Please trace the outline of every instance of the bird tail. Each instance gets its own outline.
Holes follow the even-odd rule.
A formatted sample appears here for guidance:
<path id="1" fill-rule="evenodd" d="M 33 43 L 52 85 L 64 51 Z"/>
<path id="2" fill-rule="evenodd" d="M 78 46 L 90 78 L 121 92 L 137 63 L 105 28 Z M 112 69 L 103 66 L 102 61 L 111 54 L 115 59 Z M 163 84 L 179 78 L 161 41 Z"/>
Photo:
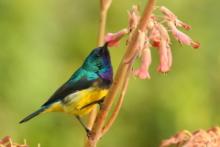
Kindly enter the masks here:
<path id="1" fill-rule="evenodd" d="M 41 107 L 40 109 L 34 112 L 23 119 L 19 122 L 20 124 L 30 120 L 31 119 L 35 117 L 43 112 L 44 112 L 47 107 Z"/>

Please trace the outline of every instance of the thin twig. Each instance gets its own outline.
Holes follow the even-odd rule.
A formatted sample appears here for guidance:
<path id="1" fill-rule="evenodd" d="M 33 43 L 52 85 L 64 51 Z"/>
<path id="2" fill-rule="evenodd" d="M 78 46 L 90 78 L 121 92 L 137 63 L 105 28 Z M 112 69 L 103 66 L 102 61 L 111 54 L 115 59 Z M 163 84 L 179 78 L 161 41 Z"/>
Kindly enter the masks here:
<path id="1" fill-rule="evenodd" d="M 112 1 L 110 0 L 100 0 L 100 16 L 99 29 L 98 40 L 97 45 L 99 46 L 103 45 L 104 41 L 104 37 L 106 28 L 106 22 L 108 10 L 110 6 Z M 89 115 L 87 127 L 90 128 L 92 128 L 93 125 L 97 114 L 97 108 L 95 108 Z"/>
<path id="2" fill-rule="evenodd" d="M 140 37 L 139 36 L 138 30 L 144 31 L 146 27 L 151 14 L 153 10 L 153 5 L 154 7 L 155 0 L 149 0 L 148 3 L 145 8 L 144 13 L 136 30 L 135 31 L 134 35 L 133 35 L 131 40 L 128 44 L 128 46 L 125 54 L 122 60 L 116 73 L 115 80 L 114 78 L 113 84 L 108 93 L 108 94 L 105 99 L 104 102 L 103 106 L 98 115 L 95 122 L 90 136 L 89 137 L 87 147 L 96 147 L 96 145 L 98 141 L 102 135 L 102 130 L 108 113 L 112 105 L 114 98 L 116 95 L 117 91 L 124 82 L 124 80 L 122 80 L 126 72 L 129 72 L 129 68 L 130 66 L 133 62 L 126 63 L 126 60 L 130 58 L 132 62 L 133 61 L 136 54 L 137 49 L 135 48 L 137 45 L 138 40 L 136 39 Z"/>
<path id="3" fill-rule="evenodd" d="M 99 35 L 97 45 L 99 46 L 103 44 L 104 43 L 104 39 L 106 24 L 107 14 L 107 10 L 101 10 L 100 13 L 99 32 L 98 37 Z"/>
<path id="4" fill-rule="evenodd" d="M 102 135 L 104 135 L 111 127 L 115 121 L 118 115 L 124 99 L 124 97 L 126 93 L 128 86 L 129 80 L 129 76 L 130 72 L 129 72 L 128 72 L 125 78 L 126 78 L 124 83 L 123 83 L 120 96 L 118 99 L 117 103 L 112 113 L 112 114 L 109 119 L 106 123 L 102 131 Z M 129 70 L 129 71 L 131 70 L 131 66 Z"/>
<path id="5" fill-rule="evenodd" d="M 94 123 L 95 119 L 97 115 L 97 107 L 95 107 L 90 113 L 88 117 L 87 127 L 90 129 L 91 129 Z"/>
<path id="6" fill-rule="evenodd" d="M 103 45 L 104 41 L 104 38 L 106 27 L 107 14 L 112 1 L 113 0 L 100 0 L 100 14 L 99 29 L 98 40 L 97 45 L 99 46 Z M 95 121 L 95 119 L 97 115 L 97 106 L 95 109 L 94 108 L 90 114 L 89 114 L 87 126 L 90 130 L 91 129 Z M 86 147 L 87 147 L 87 139 L 86 137 L 85 146 Z"/>
<path id="7" fill-rule="evenodd" d="M 113 0 L 100 0 L 100 17 L 99 28 L 98 43 L 97 42 L 98 46 L 99 46 L 103 45 L 104 41 L 104 39 L 106 28 L 106 23 L 108 11 L 111 5 L 112 1 Z"/>

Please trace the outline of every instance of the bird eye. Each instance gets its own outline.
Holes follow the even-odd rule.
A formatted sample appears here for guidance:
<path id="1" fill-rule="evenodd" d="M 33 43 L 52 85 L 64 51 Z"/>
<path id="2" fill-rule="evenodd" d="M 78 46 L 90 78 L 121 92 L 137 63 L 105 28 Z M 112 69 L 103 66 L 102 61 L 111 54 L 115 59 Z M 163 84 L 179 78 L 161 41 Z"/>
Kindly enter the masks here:
<path id="1" fill-rule="evenodd" d="M 102 65 L 101 66 L 100 64 L 96 66 L 100 69 L 102 69 Z"/>

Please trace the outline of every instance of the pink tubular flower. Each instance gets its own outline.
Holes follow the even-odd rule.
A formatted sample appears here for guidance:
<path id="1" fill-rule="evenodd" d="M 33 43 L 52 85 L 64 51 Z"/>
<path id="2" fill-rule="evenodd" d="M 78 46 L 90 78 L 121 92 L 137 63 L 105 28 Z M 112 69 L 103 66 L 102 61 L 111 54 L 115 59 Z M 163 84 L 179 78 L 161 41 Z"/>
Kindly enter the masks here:
<path id="1" fill-rule="evenodd" d="M 168 61 L 169 68 L 171 68 L 173 59 L 170 45 L 168 43 L 167 47 L 167 51 Z"/>
<path id="2" fill-rule="evenodd" d="M 158 67 L 157 66 L 157 71 L 162 73 L 166 73 L 166 72 L 170 71 L 172 64 L 172 54 L 170 46 L 168 44 L 167 45 L 165 41 L 161 41 L 161 45 L 159 49 L 158 49 L 160 57 L 160 63 Z"/>
<path id="3" fill-rule="evenodd" d="M 160 9 L 160 10 L 167 18 L 168 19 L 173 20 L 177 19 L 177 16 L 167 8 L 165 6 L 161 6 Z"/>
<path id="4" fill-rule="evenodd" d="M 165 16 L 166 21 L 167 19 L 167 23 L 170 28 L 172 33 L 176 40 L 183 44 L 191 46 L 194 48 L 199 48 L 200 46 L 201 45 L 197 42 L 194 42 L 189 36 L 182 32 L 177 29 L 177 25 L 178 27 L 182 27 L 187 30 L 191 29 L 191 26 L 185 23 L 178 19 L 176 15 L 168 9 L 166 7 L 162 6 L 161 8 L 160 6 L 160 10 Z"/>
<path id="5" fill-rule="evenodd" d="M 176 40 L 182 44 L 190 46 L 194 48 L 199 48 L 200 44 L 194 41 L 187 35 L 179 30 L 177 28 L 182 28 L 186 30 L 190 30 L 191 26 L 180 20 L 178 18 L 175 14 L 164 6 L 160 7 L 160 11 L 163 15 L 162 19 L 153 13 L 152 13 L 144 27 L 144 28 L 139 29 L 138 25 L 143 25 L 139 24 L 140 20 L 140 15 L 138 7 L 135 4 L 128 13 L 128 25 L 127 29 L 122 29 L 121 31 L 114 33 L 108 33 L 105 38 L 105 41 L 109 47 L 117 46 L 120 40 L 124 35 L 128 34 L 128 37 L 126 41 L 127 48 L 132 47 L 132 50 L 128 53 L 126 57 L 123 61 L 126 64 L 133 62 L 136 58 L 140 58 L 141 62 L 140 67 L 132 71 L 134 75 L 142 79 L 150 79 L 149 68 L 152 61 L 151 52 L 150 48 L 153 47 L 157 49 L 159 56 L 159 64 L 157 67 L 157 71 L 161 73 L 166 73 L 170 71 L 172 66 L 173 59 L 172 55 L 170 35 L 172 34 Z"/>
<path id="6" fill-rule="evenodd" d="M 154 24 L 154 26 L 150 32 L 149 37 L 150 40 L 153 47 L 157 47 L 157 49 L 160 45 L 160 42 L 161 38 L 160 40 L 161 36 L 160 33 L 156 26 Z"/>
<path id="7" fill-rule="evenodd" d="M 164 73 L 169 71 L 171 67 L 172 63 L 172 56 L 171 49 L 169 43 L 170 43 L 170 39 L 168 33 L 166 29 L 163 25 L 159 24 L 158 23 L 157 28 L 159 31 L 161 35 L 160 45 L 158 49 L 160 58 L 160 63 L 157 69 L 160 72 Z"/>
<path id="8" fill-rule="evenodd" d="M 171 52 L 170 48 L 166 42 L 165 40 L 161 40 L 161 44 L 158 50 L 159 52 L 160 59 L 160 63 L 158 67 L 157 66 L 157 71 L 160 72 L 165 73 L 169 71 L 170 69 L 170 65 L 172 64 Z M 171 59 L 169 59 L 170 57 Z"/>
<path id="9" fill-rule="evenodd" d="M 174 38 L 182 44 L 188 45 L 193 47 L 194 48 L 199 48 L 200 46 L 200 44 L 199 43 L 192 40 L 189 36 L 182 32 L 177 29 L 175 25 L 171 22 L 168 23 L 168 24 L 171 29 L 172 35 L 173 33 Z"/>
<path id="10" fill-rule="evenodd" d="M 107 44 L 108 42 L 108 47 L 113 47 L 114 45 L 114 47 L 118 45 L 120 40 L 124 35 L 128 34 L 128 30 L 126 29 L 122 29 L 121 31 L 114 33 L 108 33 L 105 37 L 105 39 L 104 39 Z"/>
<path id="11" fill-rule="evenodd" d="M 187 30 L 190 30 L 191 28 L 191 26 L 185 23 L 178 19 L 176 15 L 167 8 L 163 6 L 162 7 L 161 5 L 160 10 L 165 16 L 165 19 L 170 22 L 173 22 L 176 26 L 181 27 L 182 27 Z"/>
<path id="12" fill-rule="evenodd" d="M 148 69 L 149 71 L 149 67 L 151 63 L 151 52 L 149 47 L 147 47 L 148 45 L 146 47 L 146 49 L 145 47 L 142 51 L 141 58 L 141 66 L 133 72 L 135 76 L 139 77 L 141 79 L 150 79 L 150 75 Z"/>

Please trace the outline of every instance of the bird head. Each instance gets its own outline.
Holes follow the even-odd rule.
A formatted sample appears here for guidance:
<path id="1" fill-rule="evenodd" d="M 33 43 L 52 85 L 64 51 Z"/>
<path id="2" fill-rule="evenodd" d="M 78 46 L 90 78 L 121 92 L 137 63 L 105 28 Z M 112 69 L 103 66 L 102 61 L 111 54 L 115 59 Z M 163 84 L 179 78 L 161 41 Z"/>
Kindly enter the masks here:
<path id="1" fill-rule="evenodd" d="M 82 68 L 88 71 L 97 73 L 98 74 L 104 78 L 108 79 L 111 78 L 112 78 L 112 68 L 110 55 L 108 50 L 107 43 L 104 46 L 93 49 L 89 55 L 87 57 L 85 61 L 82 66 Z"/>

